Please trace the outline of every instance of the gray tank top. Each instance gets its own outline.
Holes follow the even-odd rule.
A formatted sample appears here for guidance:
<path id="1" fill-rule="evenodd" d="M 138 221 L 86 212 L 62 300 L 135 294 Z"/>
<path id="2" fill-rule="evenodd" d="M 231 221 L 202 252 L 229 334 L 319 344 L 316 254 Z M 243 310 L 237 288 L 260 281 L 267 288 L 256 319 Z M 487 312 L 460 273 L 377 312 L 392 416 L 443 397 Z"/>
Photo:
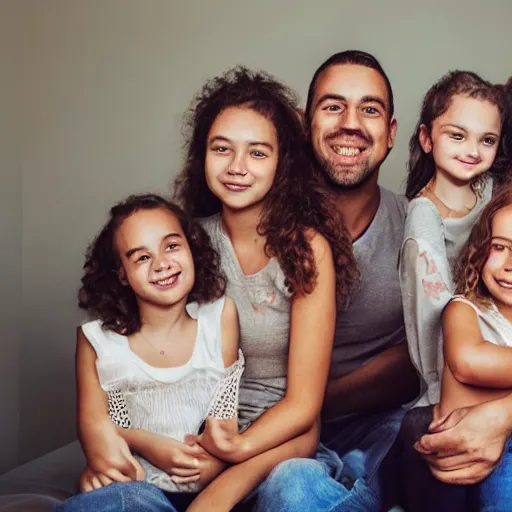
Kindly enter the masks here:
<path id="1" fill-rule="evenodd" d="M 209 235 L 212 245 L 221 256 L 221 267 L 227 278 L 226 295 L 232 298 L 237 307 L 240 327 L 240 347 L 244 353 L 246 364 L 239 391 L 239 425 L 244 430 L 267 409 L 271 407 L 284 397 L 286 389 L 289 343 L 291 294 L 284 284 L 285 277 L 276 259 L 272 258 L 263 269 L 253 275 L 245 275 L 241 268 L 230 240 L 222 228 L 220 213 L 207 218 L 200 219 L 200 223 Z"/>

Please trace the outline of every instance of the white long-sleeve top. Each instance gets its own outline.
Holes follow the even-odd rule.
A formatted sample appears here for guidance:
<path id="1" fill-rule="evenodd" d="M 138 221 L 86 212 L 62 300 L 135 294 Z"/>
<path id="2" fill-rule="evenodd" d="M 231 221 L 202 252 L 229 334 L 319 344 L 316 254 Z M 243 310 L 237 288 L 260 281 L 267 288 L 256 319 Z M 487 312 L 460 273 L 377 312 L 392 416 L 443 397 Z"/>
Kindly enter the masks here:
<path id="1" fill-rule="evenodd" d="M 441 320 L 442 311 L 453 295 L 453 280 L 451 268 L 457 257 L 481 211 L 489 201 L 492 193 L 492 179 L 487 179 L 473 209 L 462 218 L 448 218 L 442 219 L 438 210 L 431 200 L 426 197 L 417 197 L 409 203 L 406 220 L 404 236 L 399 262 L 399 274 L 408 347 L 411 359 L 422 378 L 422 394 L 415 406 L 437 404 L 440 397 L 440 378 L 442 374 L 443 362 Z"/>

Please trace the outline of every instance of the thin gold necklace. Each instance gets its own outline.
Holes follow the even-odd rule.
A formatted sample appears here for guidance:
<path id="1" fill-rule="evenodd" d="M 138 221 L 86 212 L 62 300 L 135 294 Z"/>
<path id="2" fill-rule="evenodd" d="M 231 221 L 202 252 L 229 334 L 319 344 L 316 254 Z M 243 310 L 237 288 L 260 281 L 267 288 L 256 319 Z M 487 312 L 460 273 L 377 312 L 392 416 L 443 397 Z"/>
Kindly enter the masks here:
<path id="1" fill-rule="evenodd" d="M 139 333 L 142 337 L 154 350 L 160 354 L 160 355 L 165 356 L 165 352 L 166 351 L 157 349 L 153 344 L 142 332 L 143 331 L 139 331 Z M 168 336 L 170 332 L 170 330 L 167 335 Z"/>
<path id="2" fill-rule="evenodd" d="M 475 204 L 474 204 L 470 207 L 468 207 L 464 206 L 462 210 L 454 209 L 449 207 L 436 193 L 434 189 L 434 183 L 433 183 L 428 186 L 428 191 L 441 203 L 443 207 L 447 209 L 449 213 L 461 214 L 466 215 L 474 208 L 478 199 L 475 196 Z"/>

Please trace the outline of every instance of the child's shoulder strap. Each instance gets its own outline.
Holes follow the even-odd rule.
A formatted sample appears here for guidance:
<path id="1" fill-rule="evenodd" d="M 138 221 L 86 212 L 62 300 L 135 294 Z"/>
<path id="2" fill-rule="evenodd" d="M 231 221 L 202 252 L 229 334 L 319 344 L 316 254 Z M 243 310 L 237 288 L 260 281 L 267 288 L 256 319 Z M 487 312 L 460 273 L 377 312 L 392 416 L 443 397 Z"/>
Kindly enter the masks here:
<path id="1" fill-rule="evenodd" d="M 116 334 L 104 329 L 100 320 L 95 320 L 93 321 L 87 322 L 81 325 L 82 331 L 95 350 L 98 358 L 104 357 L 115 344 L 114 338 Z"/>
<path id="2" fill-rule="evenodd" d="M 456 295 L 452 297 L 451 302 L 462 302 L 468 305 L 475 311 L 478 316 L 481 316 L 481 312 L 475 304 L 466 297 L 463 295 Z"/>
<path id="3" fill-rule="evenodd" d="M 212 302 L 199 305 L 195 304 L 195 311 L 198 324 L 198 332 L 197 341 L 206 352 L 209 359 L 222 363 L 222 317 L 225 301 L 225 296 L 222 297 Z"/>

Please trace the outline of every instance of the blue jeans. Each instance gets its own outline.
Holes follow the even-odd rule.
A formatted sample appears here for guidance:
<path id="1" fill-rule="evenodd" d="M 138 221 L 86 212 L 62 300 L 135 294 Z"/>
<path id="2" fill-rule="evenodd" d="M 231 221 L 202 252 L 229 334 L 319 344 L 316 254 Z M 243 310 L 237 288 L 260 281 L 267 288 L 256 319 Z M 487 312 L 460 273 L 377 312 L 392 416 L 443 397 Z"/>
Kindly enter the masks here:
<path id="1" fill-rule="evenodd" d="M 512 482 L 512 440 L 509 439 L 499 464 L 490 475 L 479 484 L 479 506 L 478 510 L 481 512 L 506 512 L 511 510 Z"/>
<path id="2" fill-rule="evenodd" d="M 395 468 L 388 454 L 398 432 L 405 409 L 399 409 L 377 414 L 344 416 L 324 423 L 322 427 L 322 441 L 325 446 L 321 447 L 317 453 L 316 460 L 306 459 L 292 459 L 279 464 L 259 488 L 257 494 L 256 512 L 278 511 L 283 512 L 294 512 L 298 510 L 305 512 L 365 512 L 380 511 L 384 506 L 384 488 L 388 483 L 382 478 L 386 476 L 393 480 L 395 476 Z M 385 472 L 382 463 L 386 457 Z"/>
<path id="3" fill-rule="evenodd" d="M 56 507 L 55 512 L 174 512 L 179 512 L 186 509 L 196 495 L 195 493 L 166 493 L 151 483 L 137 481 L 125 483 L 116 483 L 96 490 L 71 497 L 62 504 Z"/>

